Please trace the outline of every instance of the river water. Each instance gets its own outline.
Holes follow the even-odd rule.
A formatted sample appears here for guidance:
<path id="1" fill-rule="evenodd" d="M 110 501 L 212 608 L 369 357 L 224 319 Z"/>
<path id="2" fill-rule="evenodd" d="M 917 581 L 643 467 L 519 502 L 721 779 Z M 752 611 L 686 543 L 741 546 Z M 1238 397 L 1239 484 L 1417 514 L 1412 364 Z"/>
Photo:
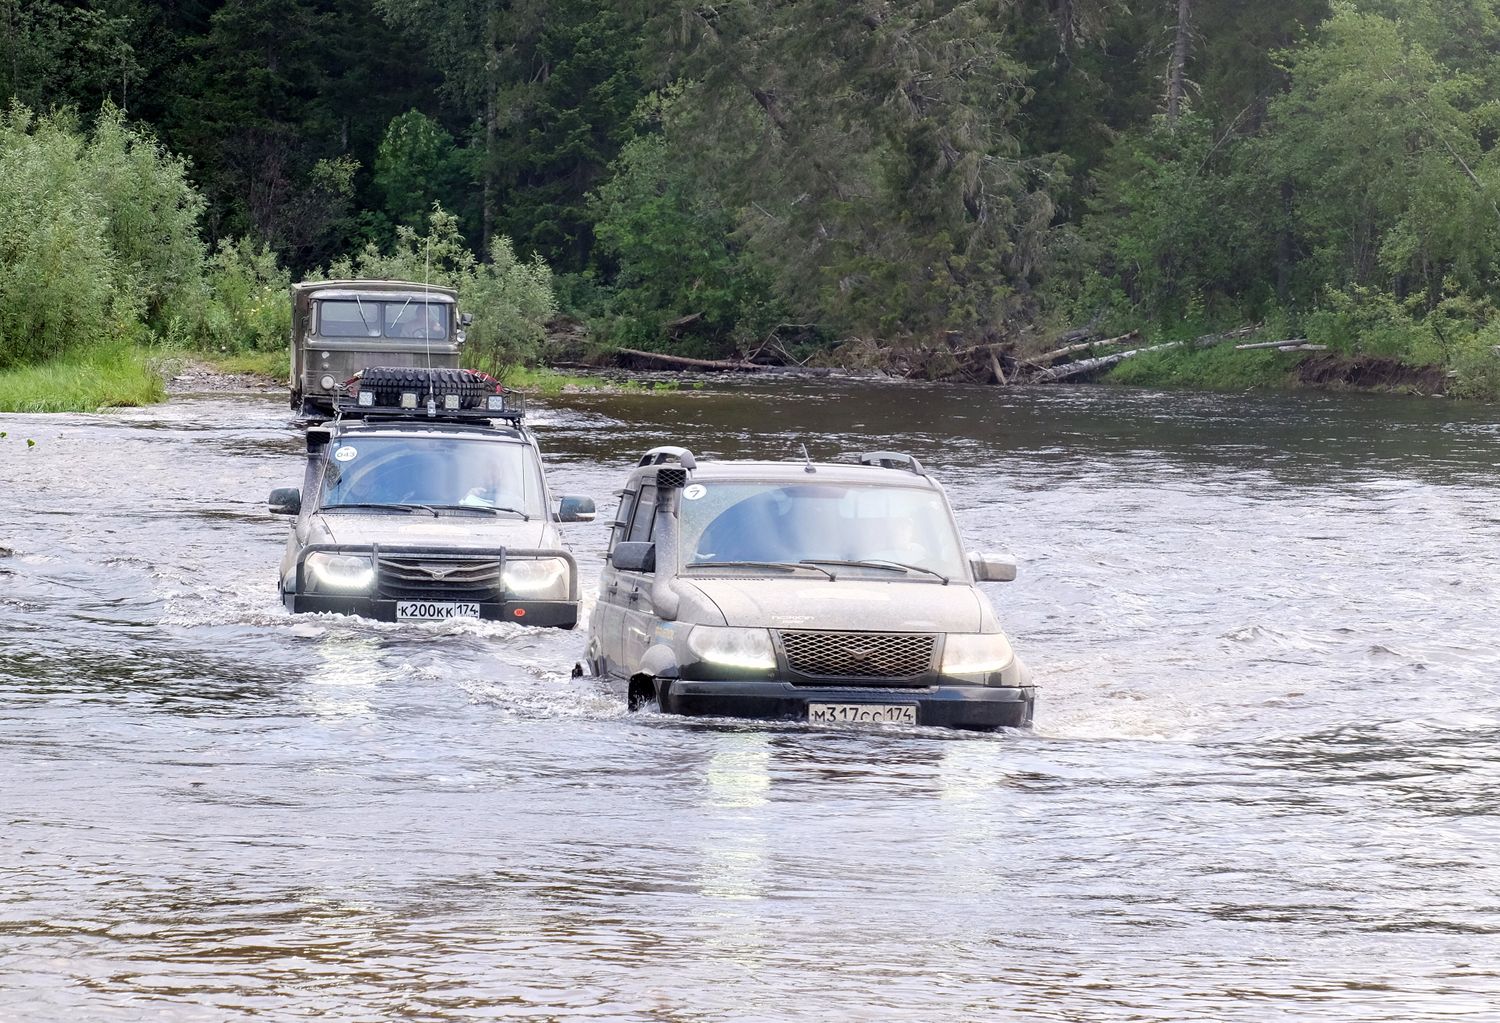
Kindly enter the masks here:
<path id="1" fill-rule="evenodd" d="M 653 443 L 686 442 L 701 455 L 783 457 L 801 442 L 819 459 L 876 447 L 908 449 L 945 480 L 970 547 L 1017 554 L 1019 581 L 986 588 L 1041 685 L 1035 733 L 979 736 L 920 729 L 841 731 L 631 714 L 589 680 L 568 677 L 584 635 L 495 624 L 392 625 L 283 612 L 273 578 L 288 526 L 263 508 L 271 487 L 300 484 L 301 441 L 277 399 L 211 395 L 99 416 L 1 416 L 0 633 L 0 1020 L 989 1020 L 1500 1020 L 1500 432 L 1493 409 L 1426 399 L 1170 395 L 1099 388 L 1024 390 L 842 384 L 723 386 L 665 394 L 561 397 L 535 417 L 556 490 L 594 495 L 606 521 L 628 464 Z M 588 584 L 597 577 L 606 525 L 567 526 Z"/>

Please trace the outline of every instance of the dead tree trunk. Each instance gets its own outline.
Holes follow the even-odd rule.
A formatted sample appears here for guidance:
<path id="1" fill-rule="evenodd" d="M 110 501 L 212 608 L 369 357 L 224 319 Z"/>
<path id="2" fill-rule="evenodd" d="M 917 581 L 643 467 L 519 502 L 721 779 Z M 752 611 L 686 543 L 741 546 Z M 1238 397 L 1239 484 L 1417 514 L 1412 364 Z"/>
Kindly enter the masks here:
<path id="1" fill-rule="evenodd" d="M 1170 125 L 1176 125 L 1181 113 L 1186 87 L 1185 72 L 1190 46 L 1190 32 L 1191 0 L 1177 0 L 1177 17 L 1174 41 L 1168 72 L 1167 107 L 1167 120 Z"/>

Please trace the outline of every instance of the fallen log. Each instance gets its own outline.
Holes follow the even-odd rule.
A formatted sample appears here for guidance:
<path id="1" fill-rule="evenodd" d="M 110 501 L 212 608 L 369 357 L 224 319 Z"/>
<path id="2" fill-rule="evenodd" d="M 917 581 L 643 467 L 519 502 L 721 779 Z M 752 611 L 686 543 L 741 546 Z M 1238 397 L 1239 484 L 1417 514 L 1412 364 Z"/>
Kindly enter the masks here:
<path id="1" fill-rule="evenodd" d="M 1278 349 L 1290 346 L 1307 344 L 1305 337 L 1304 339 L 1289 339 L 1277 341 L 1263 342 L 1236 345 L 1235 350 L 1243 351 L 1247 350 Z"/>
<path id="2" fill-rule="evenodd" d="M 1033 382 L 1057 382 L 1109 368 L 1124 360 L 1142 354 L 1182 347 L 1187 343 L 1180 341 L 1176 341 L 1078 361 L 1045 369 L 1032 378 Z"/>
<path id="3" fill-rule="evenodd" d="M 710 360 L 671 355 L 621 347 L 616 347 L 615 352 L 635 358 L 658 362 L 667 366 L 714 371 L 757 372 L 773 368 L 752 362 L 737 360 Z"/>
<path id="4" fill-rule="evenodd" d="M 1044 364 L 1054 362 L 1059 359 L 1081 352 L 1090 351 L 1097 348 L 1120 344 L 1140 337 L 1138 328 L 1114 338 L 1070 344 L 1041 354 L 1030 361 L 1035 364 Z"/>
<path id="5" fill-rule="evenodd" d="M 1051 367 L 1043 370 L 1031 378 L 1032 382 L 1055 382 L 1089 374 L 1110 368 L 1120 362 L 1138 355 L 1184 347 L 1208 348 L 1252 334 L 1261 327 L 1257 324 L 1218 334 L 1204 335 L 1189 341 L 1177 341 L 1139 348 Z"/>

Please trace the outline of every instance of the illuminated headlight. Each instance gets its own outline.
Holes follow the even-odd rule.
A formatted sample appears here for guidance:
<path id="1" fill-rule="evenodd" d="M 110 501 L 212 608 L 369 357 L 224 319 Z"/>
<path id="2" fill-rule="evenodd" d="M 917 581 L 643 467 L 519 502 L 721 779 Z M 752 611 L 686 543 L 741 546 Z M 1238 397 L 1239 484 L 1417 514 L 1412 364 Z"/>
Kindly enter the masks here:
<path id="1" fill-rule="evenodd" d="M 505 399 L 504 395 L 498 394 L 488 396 L 486 404 L 489 411 L 496 412 L 505 411 Z"/>
<path id="2" fill-rule="evenodd" d="M 400 398 L 400 407 L 406 409 L 416 409 L 418 396 L 415 392 L 402 392 Z"/>
<path id="3" fill-rule="evenodd" d="M 988 676 L 1002 671 L 1009 667 L 1014 659 L 1014 652 L 1006 637 L 1000 633 L 988 634 L 948 634 L 945 641 L 941 670 L 943 675 L 966 676 Z"/>
<path id="4" fill-rule="evenodd" d="M 444 395 L 443 404 L 444 409 L 450 411 L 456 411 L 460 409 L 460 397 L 455 394 Z"/>
<path id="5" fill-rule="evenodd" d="M 360 407 L 373 407 L 375 395 L 373 391 L 369 391 L 361 390 L 358 395 L 357 402 Z"/>
<path id="6" fill-rule="evenodd" d="M 308 555 L 305 561 L 306 570 L 315 590 L 354 593 L 368 592 L 374 586 L 375 572 L 371 558 L 357 555 L 342 555 L 323 552 L 315 552 Z"/>
<path id="7" fill-rule="evenodd" d="M 330 374 L 325 374 L 320 381 L 322 388 L 327 391 L 332 391 L 336 386 L 338 382 L 334 376 Z"/>
<path id="8" fill-rule="evenodd" d="M 765 629 L 725 627 L 695 626 L 689 635 L 687 645 L 699 659 L 717 666 L 748 671 L 770 672 L 776 668 L 776 655 L 769 632 Z"/>
<path id="9" fill-rule="evenodd" d="M 503 586 L 509 597 L 529 600 L 567 600 L 570 595 L 570 575 L 567 562 L 559 557 L 523 560 L 506 560 L 503 573 Z"/>

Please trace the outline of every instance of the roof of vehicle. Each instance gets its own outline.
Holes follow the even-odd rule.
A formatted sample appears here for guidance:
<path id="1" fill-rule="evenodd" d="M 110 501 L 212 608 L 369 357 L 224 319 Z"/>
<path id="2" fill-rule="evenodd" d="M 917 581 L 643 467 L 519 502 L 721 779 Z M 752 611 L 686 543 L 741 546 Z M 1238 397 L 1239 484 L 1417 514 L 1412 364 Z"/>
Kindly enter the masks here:
<path id="1" fill-rule="evenodd" d="M 350 420 L 335 420 L 325 425 L 333 438 L 342 438 L 358 436 L 456 437 L 530 443 L 530 436 L 523 427 L 499 426 L 486 421 L 457 421 L 442 418 L 430 419 L 411 416 L 395 416 L 388 418 L 381 417 Z"/>
<path id="2" fill-rule="evenodd" d="M 851 463 L 810 462 L 799 460 L 729 460 L 723 461 L 699 460 L 688 478 L 695 483 L 717 480 L 770 481 L 786 482 L 874 484 L 936 488 L 937 483 L 925 475 L 908 469 Z M 652 466 L 641 469 L 643 475 L 651 475 L 658 469 L 670 466 Z"/>
<path id="3" fill-rule="evenodd" d="M 304 296 L 325 299 L 368 297 L 373 293 L 387 295 L 398 298 L 424 297 L 433 302 L 452 303 L 457 301 L 457 292 L 453 289 L 436 285 L 427 285 L 419 282 L 364 280 L 332 280 L 324 281 L 301 282 L 292 286 L 294 297 Z"/>

